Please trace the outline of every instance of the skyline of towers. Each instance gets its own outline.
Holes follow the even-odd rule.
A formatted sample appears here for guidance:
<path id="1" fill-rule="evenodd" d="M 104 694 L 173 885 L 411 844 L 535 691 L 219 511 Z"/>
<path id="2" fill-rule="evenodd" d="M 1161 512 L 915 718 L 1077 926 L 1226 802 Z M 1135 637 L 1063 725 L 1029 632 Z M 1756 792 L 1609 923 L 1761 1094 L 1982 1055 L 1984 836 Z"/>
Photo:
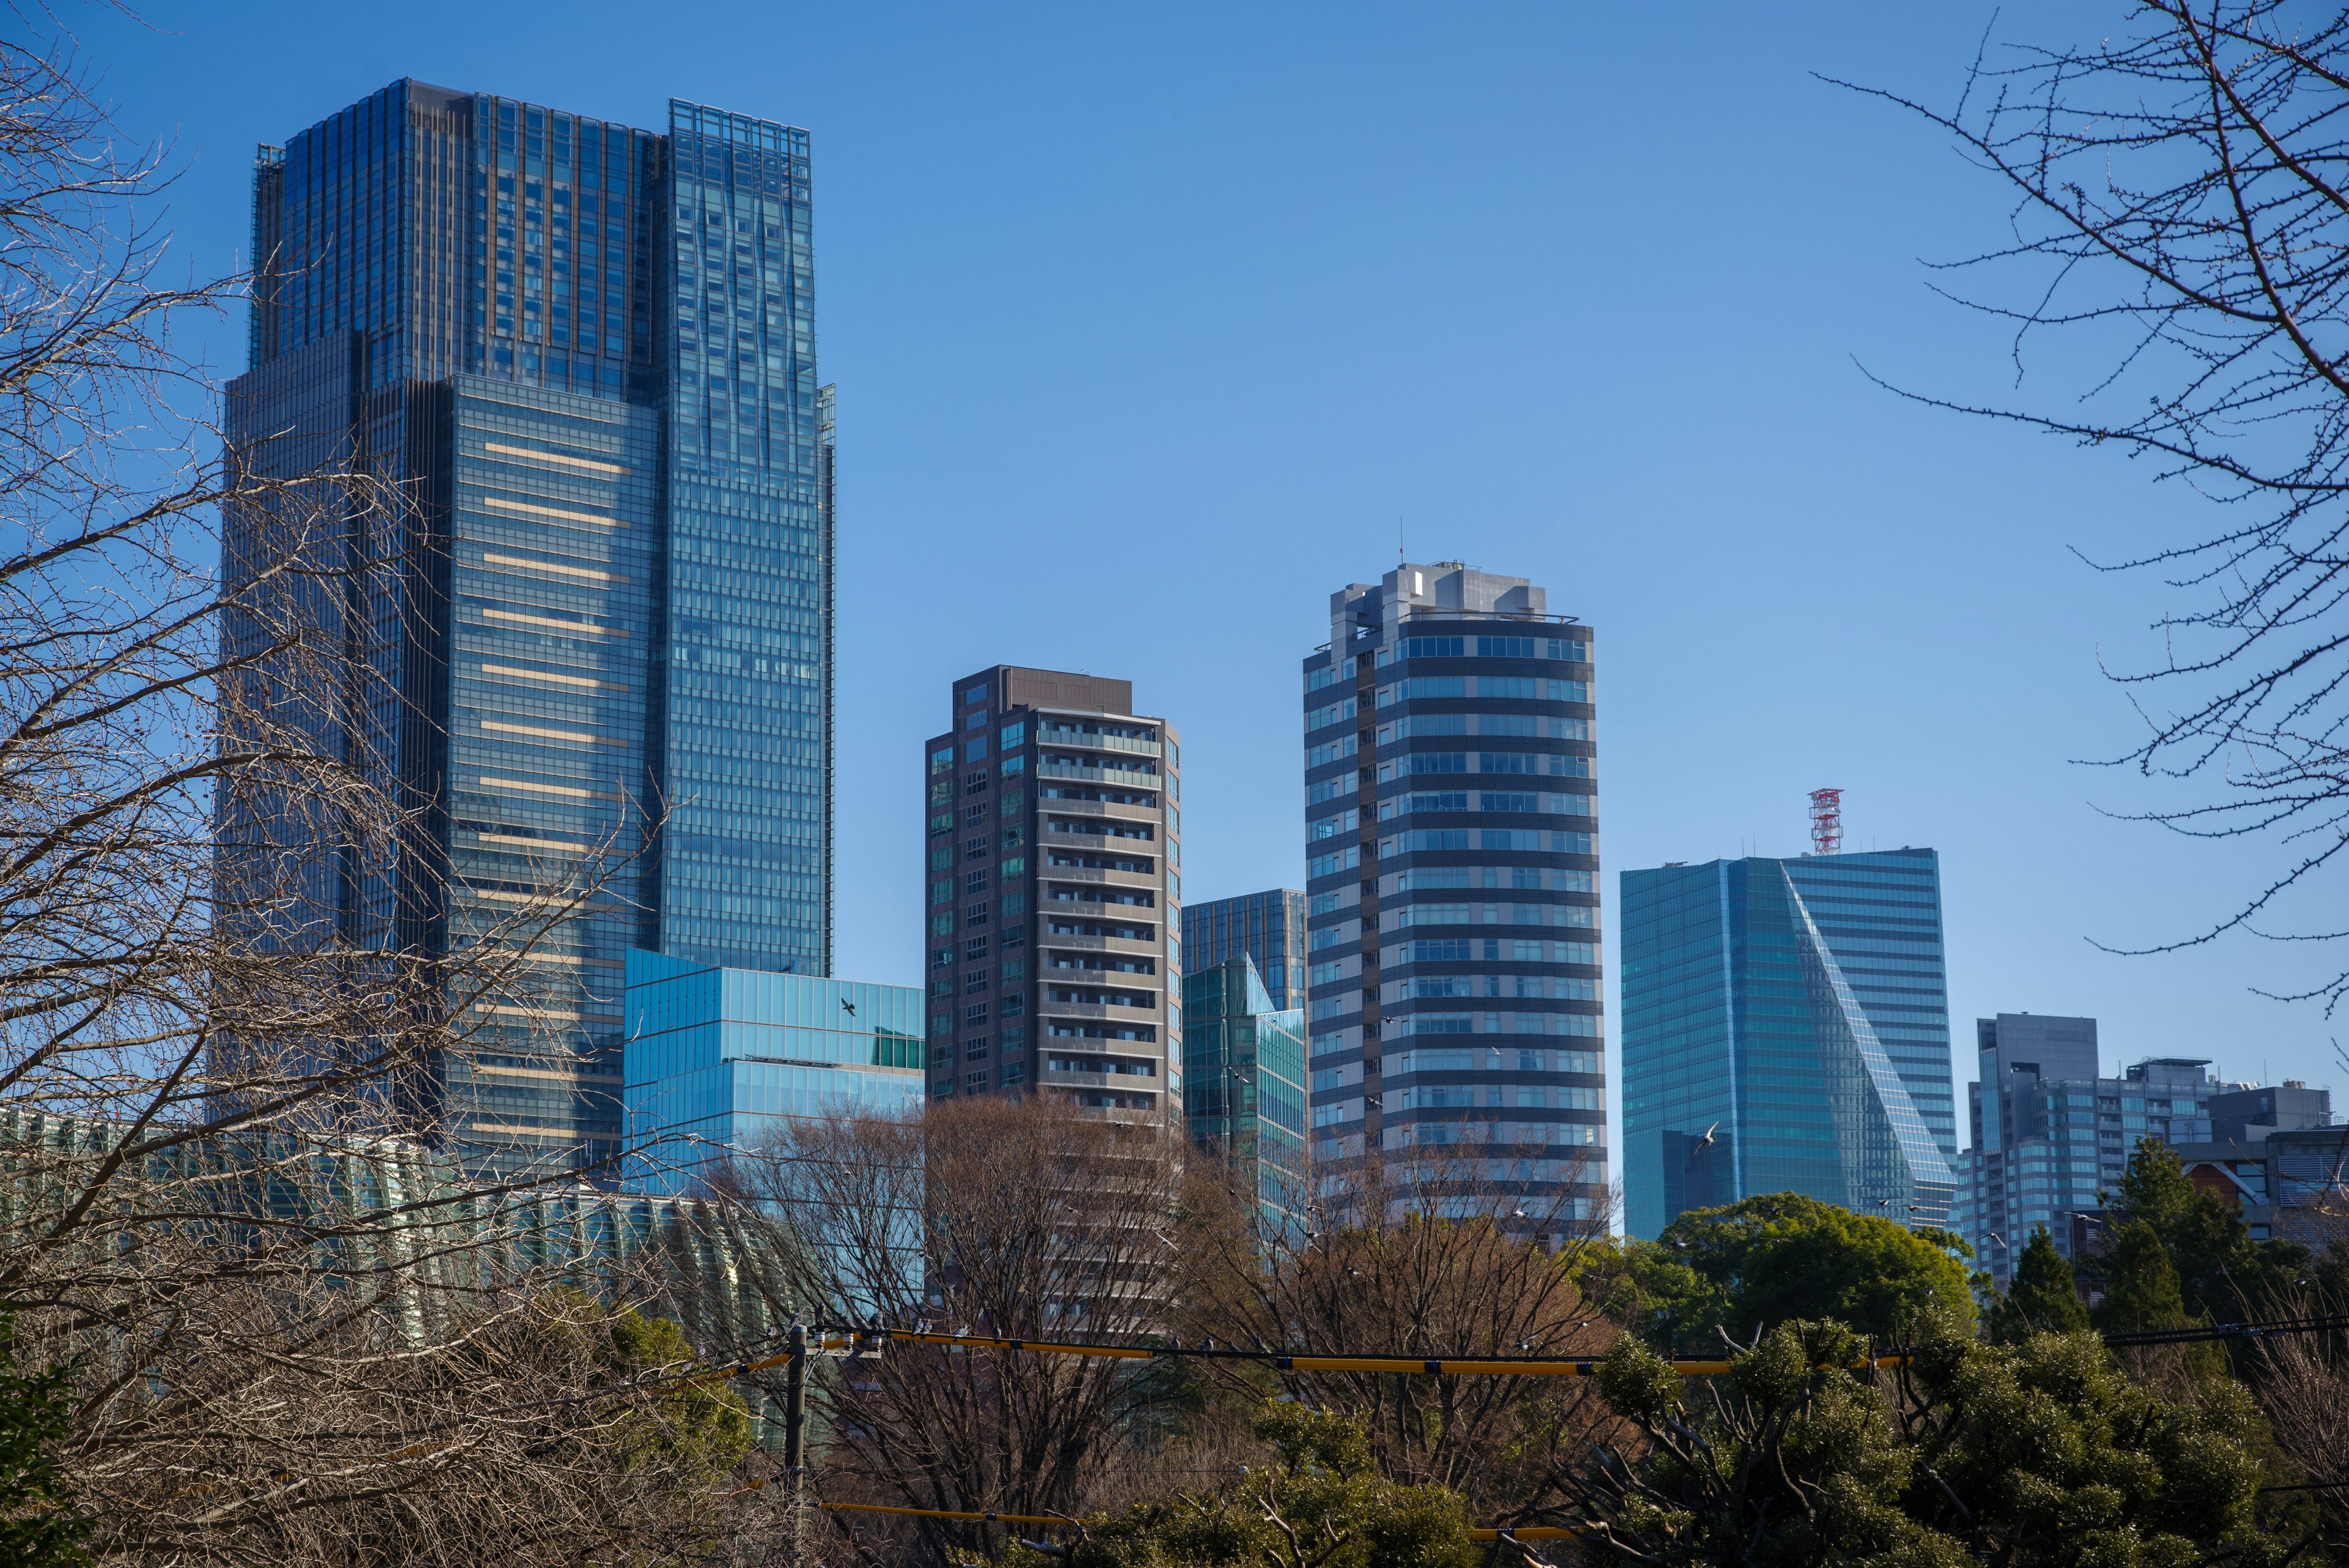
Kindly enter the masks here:
<path id="1" fill-rule="evenodd" d="M 925 938 L 931 1098 L 1053 1087 L 1114 1118 L 1181 1126 L 1179 736 L 1163 719 L 1135 716 L 1128 680 L 999 664 L 953 683 L 951 727 L 925 743 Z"/>
<path id="2" fill-rule="evenodd" d="M 1375 585 L 1352 584 L 1330 596 L 1331 640 L 1302 660 L 1312 1156 L 1317 1165 L 1420 1145 L 1477 1145 L 1482 1172 L 1585 1219 L 1603 1210 L 1606 1168 L 1590 628 L 1547 613 L 1542 587 L 1445 562 L 1402 566 Z"/>
<path id="3" fill-rule="evenodd" d="M 260 843 L 309 860 L 305 922 L 254 939 L 430 955 L 463 950 L 515 907 L 599 874 L 604 892 L 538 945 L 536 1006 L 492 1010 L 415 1111 L 473 1166 L 589 1165 L 617 1152 L 625 954 L 640 947 L 704 964 L 823 975 L 831 966 L 833 482 L 828 396 L 816 384 L 807 132 L 675 99 L 657 133 L 405 78 L 255 156 L 252 218 L 255 266 L 246 372 L 227 389 L 227 442 L 254 472 L 293 479 L 347 464 L 398 486 L 396 503 L 305 547 L 338 582 L 295 607 L 318 632 L 357 652 L 358 689 L 305 695 L 317 738 L 358 759 L 429 826 L 383 852 L 356 853 L 256 809 L 221 824 L 223 846 Z M 264 568 L 286 519 L 240 507 L 226 517 L 227 578 Z M 247 876 L 238 847 L 222 849 L 223 881 Z M 254 628 L 231 617 L 222 629 L 232 649 Z"/>
<path id="4" fill-rule="evenodd" d="M 1930 848 L 1886 852 L 1748 857 L 1628 871 L 1621 875 L 1622 1080 L 1626 1234 L 1651 1240 L 1678 1213 L 1783 1189 L 1906 1222 L 1944 1223 L 1956 1193 L 1957 1154 L 1937 856 Z"/>

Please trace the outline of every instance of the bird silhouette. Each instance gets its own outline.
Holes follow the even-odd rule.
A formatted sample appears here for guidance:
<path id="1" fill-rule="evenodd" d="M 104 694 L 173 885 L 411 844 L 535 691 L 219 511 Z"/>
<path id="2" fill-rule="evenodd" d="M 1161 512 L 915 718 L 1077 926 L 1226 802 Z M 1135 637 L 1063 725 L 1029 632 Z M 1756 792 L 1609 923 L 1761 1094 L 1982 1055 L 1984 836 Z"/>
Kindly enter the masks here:
<path id="1" fill-rule="evenodd" d="M 840 1002 L 841 1007 L 852 1017 L 856 1016 L 856 1007 L 853 1002 L 845 998 L 841 998 Z"/>

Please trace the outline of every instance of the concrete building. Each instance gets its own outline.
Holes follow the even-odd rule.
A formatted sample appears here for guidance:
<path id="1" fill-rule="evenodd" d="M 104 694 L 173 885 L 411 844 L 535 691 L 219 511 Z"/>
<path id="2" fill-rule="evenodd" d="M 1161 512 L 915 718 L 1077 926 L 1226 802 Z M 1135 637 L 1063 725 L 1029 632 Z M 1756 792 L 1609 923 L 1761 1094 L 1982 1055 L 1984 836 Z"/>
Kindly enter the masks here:
<path id="1" fill-rule="evenodd" d="M 923 915 L 927 969 L 928 1092 L 933 1098 L 1051 1088 L 1109 1116 L 1177 1129 L 1182 1116 L 1179 737 L 1163 719 L 1135 715 L 1130 681 L 1084 674 L 998 665 L 953 683 L 950 726 L 924 747 L 926 869 Z"/>
<path id="2" fill-rule="evenodd" d="M 1747 858 L 1624 872 L 1621 890 L 1625 1221 L 1629 1234 L 1652 1239 L 1677 1213 L 1785 1189 L 1915 1224 L 1946 1223 L 1958 1182 L 1937 854 L 1929 848 Z"/>
<path id="3" fill-rule="evenodd" d="M 1254 961 L 1263 987 L 1277 1009 L 1302 1009 L 1306 1004 L 1307 895 L 1299 889 L 1278 888 L 1183 906 L 1183 945 L 1186 972 L 1198 972 L 1244 954 Z"/>
<path id="4" fill-rule="evenodd" d="M 1471 1143 L 1488 1148 L 1484 1174 L 1585 1219 L 1604 1213 L 1606 1165 L 1591 628 L 1547 611 L 1545 591 L 1528 581 L 1447 562 L 1403 566 L 1374 585 L 1350 584 L 1330 596 L 1331 640 L 1302 660 L 1312 1140 L 1317 1179 L 1340 1180 L 1343 1160 L 1413 1145 Z"/>
<path id="5" fill-rule="evenodd" d="M 226 439 L 235 460 L 271 478 L 360 470 L 398 487 L 396 503 L 311 534 L 279 607 L 357 659 L 352 690 L 318 693 L 265 659 L 248 678 L 288 687 L 284 711 L 427 825 L 381 846 L 355 845 L 264 797 L 222 804 L 219 880 L 231 900 L 295 867 L 295 896 L 231 929 L 263 949 L 437 956 L 465 951 L 517 908 L 597 876 L 604 892 L 536 946 L 536 1005 L 492 1010 L 411 1110 L 469 1168 L 605 1168 L 620 1146 L 624 955 L 647 948 L 698 964 L 823 975 L 831 955 L 833 480 L 829 392 L 816 384 L 808 132 L 675 99 L 660 130 L 636 130 L 510 99 L 401 80 L 257 155 L 252 189 L 254 278 L 247 370 L 226 389 Z M 276 501 L 226 513 L 222 572 L 232 596 L 264 577 L 300 522 Z M 221 627 L 229 651 L 267 648 L 266 630 L 233 610 Z"/>

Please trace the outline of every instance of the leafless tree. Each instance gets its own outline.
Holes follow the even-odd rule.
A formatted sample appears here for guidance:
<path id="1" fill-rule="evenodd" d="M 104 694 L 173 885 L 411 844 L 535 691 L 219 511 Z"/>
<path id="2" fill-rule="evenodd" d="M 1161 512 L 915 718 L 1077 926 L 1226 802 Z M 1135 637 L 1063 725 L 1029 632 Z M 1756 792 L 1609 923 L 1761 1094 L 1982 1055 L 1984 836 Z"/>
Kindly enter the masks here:
<path id="1" fill-rule="evenodd" d="M 1226 1167 L 1201 1165 L 1186 1187 L 1181 1300 L 1186 1335 L 1249 1349 L 1416 1357 L 1601 1355 L 1619 1332 L 1574 1283 L 1571 1267 L 1588 1241 L 1606 1234 L 1605 1218 L 1581 1216 L 1569 1198 L 1536 1199 L 1482 1143 L 1408 1146 L 1353 1161 L 1324 1176 L 1323 1199 L 1304 1232 L 1265 1211 Z M 1210 1361 L 1203 1364 L 1230 1397 L 1258 1400 L 1273 1392 L 1364 1419 L 1381 1472 L 1402 1484 L 1436 1483 L 1464 1494 L 1480 1516 L 1517 1522 L 1562 1500 L 1560 1479 L 1583 1461 L 1594 1431 L 1613 1425 L 1585 1380 L 1538 1376 L 1430 1376 L 1362 1372 L 1265 1372 L 1257 1362 Z"/>
<path id="2" fill-rule="evenodd" d="M 2349 936 L 2328 914 L 2301 921 L 2290 903 L 2349 852 L 2349 16 L 2282 0 L 2138 0 L 2112 34 L 2083 47 L 2018 47 L 1978 57 L 1953 108 L 1878 94 L 1937 124 L 2015 198 L 2007 242 L 1958 266 L 2001 280 L 1960 296 L 2013 327 L 2017 374 L 2034 338 L 2055 333 L 2102 362 L 2064 410 L 1920 400 L 2126 452 L 2224 509 L 2206 537 L 2147 548 L 2104 569 L 2158 572 L 2176 593 L 2161 661 L 2115 672 L 2134 696 L 2145 732 L 2120 763 L 2159 779 L 2208 779 L 2215 789 L 2202 803 L 2140 816 L 2194 837 L 2274 836 L 2282 856 L 2269 885 L 2197 934 L 2152 951 L 2209 941 L 2237 929 L 2282 941 L 2331 943 Z M 2349 994 L 2349 967 L 2292 994 L 2334 1006 Z"/>
<path id="3" fill-rule="evenodd" d="M 945 1101 L 922 1116 L 856 1114 L 782 1123 L 772 1140 L 735 1158 L 723 1180 L 737 1199 L 731 1222 L 769 1230 L 764 1241 L 746 1237 L 743 1254 L 781 1260 L 763 1285 L 779 1313 L 811 1304 L 831 1320 L 988 1334 L 1145 1343 L 1165 1324 L 1174 1277 L 1173 1225 L 1182 1151 L 1156 1125 L 1114 1121 L 1047 1096 L 1025 1100 Z M 1161 1382 L 1151 1364 L 891 1342 L 879 1358 L 835 1363 L 815 1395 L 825 1440 L 818 1484 L 824 1500 L 1050 1516 L 1113 1505 L 1126 1452 L 1154 1440 Z M 951 1562 L 1001 1543 L 1000 1527 L 926 1520 L 898 1529 L 867 1516 L 834 1515 L 842 1547 L 865 1561 Z"/>
<path id="4" fill-rule="evenodd" d="M 740 1422 L 688 1375 L 692 1352 L 630 1310 L 663 1293 L 656 1248 L 637 1278 L 606 1269 L 595 1296 L 562 1288 L 595 1259 L 543 1246 L 545 1205 L 592 1201 L 564 1184 L 468 1182 L 430 1148 L 441 1063 L 466 1049 L 491 1005 L 540 1016 L 545 993 L 533 947 L 595 891 L 597 873 L 559 877 L 449 958 L 403 948 L 381 924 L 351 929 L 321 893 L 322 859 L 386 862 L 420 832 L 423 805 L 395 788 L 370 737 L 385 695 L 379 643 L 347 624 L 327 636 L 314 610 L 383 565 L 344 547 L 409 500 L 359 454 L 336 452 L 298 471 L 223 441 L 212 379 L 174 344 L 175 324 L 226 303 L 234 281 L 169 282 L 166 235 L 139 217 L 169 182 L 160 151 L 127 152 L 69 53 L 27 37 L 0 37 L 0 1299 L 14 1314 L 19 1357 L 71 1368 L 76 1408 L 60 1449 L 101 1562 L 313 1563 L 630 1561 L 671 1555 L 706 1524 Z M 254 521 L 223 560 L 222 519 Z"/>

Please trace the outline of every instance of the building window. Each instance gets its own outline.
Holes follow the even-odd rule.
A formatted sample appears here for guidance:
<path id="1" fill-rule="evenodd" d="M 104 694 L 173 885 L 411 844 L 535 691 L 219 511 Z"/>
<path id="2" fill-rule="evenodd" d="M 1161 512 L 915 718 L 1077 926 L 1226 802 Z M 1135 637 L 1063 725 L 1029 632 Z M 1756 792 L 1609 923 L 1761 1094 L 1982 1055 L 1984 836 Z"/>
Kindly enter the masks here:
<path id="1" fill-rule="evenodd" d="M 1001 1081 L 1004 1085 L 1010 1086 L 1023 1082 L 1025 1075 L 1025 1063 L 1007 1063 L 1001 1072 Z"/>
<path id="2" fill-rule="evenodd" d="M 983 1069 L 967 1074 L 964 1079 L 965 1092 L 980 1092 L 986 1088 L 988 1079 L 988 1073 Z"/>
<path id="3" fill-rule="evenodd" d="M 968 1028 L 982 1025 L 987 1022 L 988 1015 L 988 1005 L 983 1002 L 966 1007 L 964 1014 L 964 1026 Z"/>
<path id="4" fill-rule="evenodd" d="M 983 901 L 968 906 L 964 913 L 965 923 L 969 927 L 986 923 L 988 919 L 988 905 Z M 1007 909 L 1010 901 L 1007 900 Z"/>
<path id="5" fill-rule="evenodd" d="M 985 889 L 988 886 L 989 873 L 984 870 L 967 873 L 964 881 L 964 890 L 966 894 L 978 892 Z"/>

